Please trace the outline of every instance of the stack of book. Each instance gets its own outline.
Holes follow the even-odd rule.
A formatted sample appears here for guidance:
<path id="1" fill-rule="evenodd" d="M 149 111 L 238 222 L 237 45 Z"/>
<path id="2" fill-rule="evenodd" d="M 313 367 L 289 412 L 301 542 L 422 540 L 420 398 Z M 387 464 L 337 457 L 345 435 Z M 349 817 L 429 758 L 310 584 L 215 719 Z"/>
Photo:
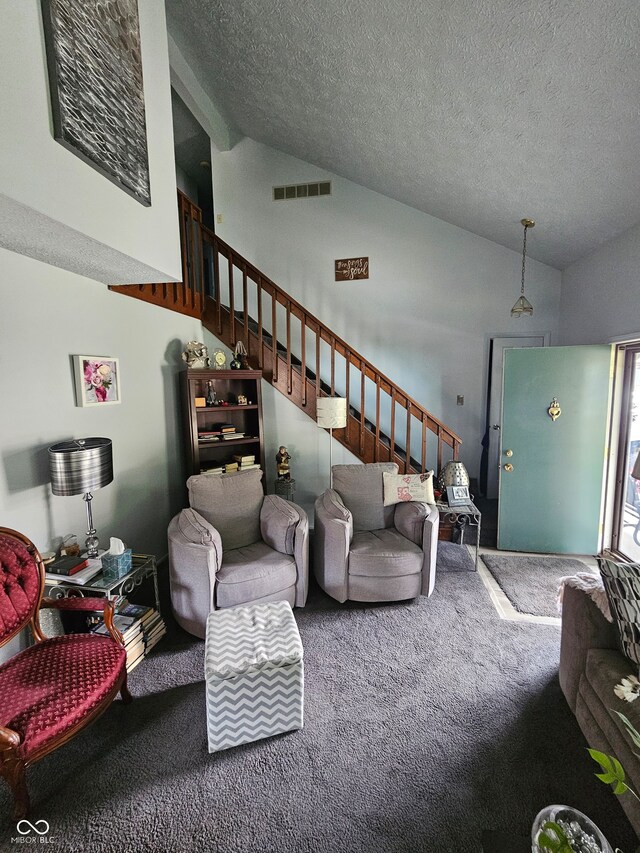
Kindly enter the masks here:
<path id="1" fill-rule="evenodd" d="M 201 474 L 220 474 L 224 473 L 224 466 L 216 466 L 201 468 L 200 471 Z"/>
<path id="2" fill-rule="evenodd" d="M 129 603 L 125 601 L 120 604 L 114 617 L 114 625 L 122 634 L 125 648 L 127 653 L 127 672 L 131 672 L 151 650 L 166 632 L 166 626 L 160 614 L 154 607 Z M 92 631 L 101 635 L 108 635 L 108 629 L 101 618 Z"/>
<path id="3" fill-rule="evenodd" d="M 225 464 L 224 469 L 224 473 L 230 473 L 234 472 L 238 470 L 238 463 L 236 462 L 229 462 Z"/>
<path id="4" fill-rule="evenodd" d="M 81 585 L 85 584 L 102 570 L 101 559 L 91 559 L 77 555 L 72 556 L 61 556 L 46 564 L 45 569 L 46 580 L 47 584 L 70 583 Z"/>
<path id="5" fill-rule="evenodd" d="M 243 454 L 236 454 L 232 457 L 237 464 L 240 470 L 256 469 L 260 468 L 259 464 L 256 464 L 255 459 L 255 455 L 253 454 L 241 455 Z"/>
<path id="6" fill-rule="evenodd" d="M 224 440 L 231 440 L 244 438 L 246 433 L 237 431 L 235 430 L 232 432 L 223 433 L 222 438 Z"/>
<path id="7" fill-rule="evenodd" d="M 220 430 L 198 430 L 198 440 L 201 442 L 215 442 L 220 440 Z"/>

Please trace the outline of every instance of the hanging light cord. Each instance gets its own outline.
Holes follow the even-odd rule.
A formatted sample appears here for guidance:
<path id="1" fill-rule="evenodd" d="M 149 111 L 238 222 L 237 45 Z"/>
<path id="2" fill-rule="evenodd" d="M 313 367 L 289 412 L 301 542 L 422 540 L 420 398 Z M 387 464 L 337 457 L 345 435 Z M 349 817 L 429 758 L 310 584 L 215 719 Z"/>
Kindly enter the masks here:
<path id="1" fill-rule="evenodd" d="M 524 296 L 525 290 L 525 263 L 526 253 L 527 233 L 528 225 L 524 225 L 523 247 L 522 258 L 521 286 L 521 296 Z"/>

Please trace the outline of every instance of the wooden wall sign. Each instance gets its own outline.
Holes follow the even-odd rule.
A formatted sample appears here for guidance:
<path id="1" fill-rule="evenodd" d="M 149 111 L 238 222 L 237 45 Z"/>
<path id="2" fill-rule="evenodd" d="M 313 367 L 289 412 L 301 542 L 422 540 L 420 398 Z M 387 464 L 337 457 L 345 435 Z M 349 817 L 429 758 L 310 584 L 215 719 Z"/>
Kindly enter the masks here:
<path id="1" fill-rule="evenodd" d="M 369 257 L 360 257 L 358 258 L 340 259 L 335 261 L 335 281 L 348 281 L 360 279 L 369 279 Z"/>

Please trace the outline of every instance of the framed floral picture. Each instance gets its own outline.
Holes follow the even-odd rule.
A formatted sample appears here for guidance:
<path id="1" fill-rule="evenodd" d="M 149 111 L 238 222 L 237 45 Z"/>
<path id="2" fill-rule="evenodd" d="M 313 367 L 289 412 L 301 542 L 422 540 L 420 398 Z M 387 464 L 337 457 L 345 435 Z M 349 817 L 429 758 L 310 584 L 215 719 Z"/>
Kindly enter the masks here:
<path id="1" fill-rule="evenodd" d="M 80 407 L 101 406 L 121 403 L 121 388 L 119 362 L 117 358 L 105 356 L 96 356 L 74 355 L 73 359 L 76 397 L 76 405 Z"/>

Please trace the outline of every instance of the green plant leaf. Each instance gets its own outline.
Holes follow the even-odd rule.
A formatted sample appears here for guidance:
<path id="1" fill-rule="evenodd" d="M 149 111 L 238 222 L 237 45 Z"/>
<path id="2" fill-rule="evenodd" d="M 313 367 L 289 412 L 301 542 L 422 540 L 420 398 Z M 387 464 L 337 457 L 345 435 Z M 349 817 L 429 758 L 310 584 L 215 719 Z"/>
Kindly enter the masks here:
<path id="1" fill-rule="evenodd" d="M 556 823 L 552 821 L 546 821 L 543 825 L 537 839 L 537 843 L 540 848 L 551 851 L 551 853 L 573 853 L 572 848 L 562 828 Z"/>
<path id="2" fill-rule="evenodd" d="M 631 790 L 626 783 L 626 778 L 624 770 L 620 762 L 614 757 L 588 747 L 589 754 L 600 766 L 603 772 L 599 773 L 594 773 L 596 777 L 605 783 L 611 785 L 614 794 L 621 795 Z"/>
<path id="3" fill-rule="evenodd" d="M 627 717 L 622 713 L 616 710 L 616 713 L 623 722 L 631 739 L 636 747 L 640 748 L 640 734 Z"/>

